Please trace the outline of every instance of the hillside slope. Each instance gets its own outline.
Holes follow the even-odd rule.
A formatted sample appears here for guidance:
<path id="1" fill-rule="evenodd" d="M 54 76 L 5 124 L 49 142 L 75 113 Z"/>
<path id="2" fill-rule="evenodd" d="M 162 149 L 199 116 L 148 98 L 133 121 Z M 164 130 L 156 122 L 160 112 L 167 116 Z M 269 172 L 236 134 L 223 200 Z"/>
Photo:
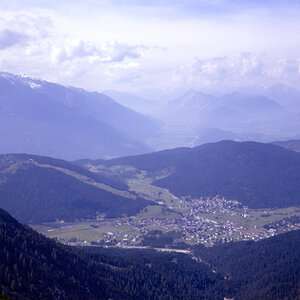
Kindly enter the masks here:
<path id="1" fill-rule="evenodd" d="M 271 143 L 278 146 L 279 146 L 292 151 L 299 152 L 300 152 L 300 140 L 288 140 L 286 141 L 276 141 Z"/>
<path id="2" fill-rule="evenodd" d="M 109 277 L 112 272 L 109 267 L 101 264 L 88 267 L 83 256 L 68 248 L 48 239 L 28 228 L 21 225 L 6 212 L 0 209 L 0 235 L 1 245 L 0 278 L 2 293 L 20 299 L 82 299 L 82 297 L 89 299 L 108 299 L 110 295 L 118 298 L 131 299 L 126 293 L 117 288 L 115 283 Z"/>
<path id="3" fill-rule="evenodd" d="M 4 211 L 0 209 L 0 293 L 24 300 L 49 299 L 73 299 L 117 299 L 121 300 L 132 299 L 183 299 L 187 296 L 191 299 L 215 299 L 214 294 L 211 289 L 220 277 L 212 272 L 206 265 L 196 262 L 186 255 L 180 254 L 160 254 L 150 250 L 146 254 L 146 261 L 141 260 L 141 256 L 137 254 L 137 259 L 122 259 L 113 254 L 102 254 L 93 251 L 89 252 L 64 246 L 46 238 L 30 229 L 21 225 Z M 219 295 L 217 299 L 224 299 Z"/>
<path id="4" fill-rule="evenodd" d="M 206 248 L 202 246 L 197 246 L 192 249 L 194 257 L 177 253 L 158 253 L 152 250 L 127 250 L 115 248 L 101 248 L 95 247 L 84 249 L 78 249 L 64 246 L 37 233 L 31 229 L 20 224 L 6 212 L 0 209 L 0 294 L 8 295 L 16 299 L 29 300 L 44 299 L 116 299 L 179 299 L 201 299 L 222 300 L 226 297 L 240 300 L 261 299 L 299 299 L 300 265 L 299 254 L 300 230 L 283 234 L 258 242 L 237 242 Z"/>
<path id="5" fill-rule="evenodd" d="M 22 154 L 0 155 L 0 206 L 7 210 L 15 217 L 24 222 L 34 222 L 32 223 L 60 220 L 70 220 L 90 218 L 95 218 L 98 213 L 104 214 L 109 217 L 114 217 L 123 215 L 132 215 L 137 213 L 151 202 L 139 198 L 134 194 L 128 191 L 127 185 L 118 178 L 107 177 L 95 174 L 65 161 L 44 157 Z"/>
<path id="6" fill-rule="evenodd" d="M 232 295 L 236 299 L 259 299 L 263 300 L 284 299 L 300 299 L 300 231 L 298 230 L 278 235 L 268 239 L 257 242 L 238 242 L 221 245 L 210 248 L 206 248 L 202 246 L 196 246 L 194 253 L 213 267 L 219 272 L 223 272 L 231 282 L 232 286 Z"/>
<path id="7" fill-rule="evenodd" d="M 0 132 L 1 143 L 0 148 L 0 153 L 30 153 L 57 157 L 67 159 L 77 159 L 85 157 L 94 158 L 135 154 L 149 152 L 149 148 L 145 145 L 144 140 L 156 134 L 159 126 L 154 120 L 133 111 L 117 103 L 105 95 L 95 92 L 88 92 L 82 89 L 64 86 L 44 81 L 18 76 L 12 74 L 0 72 L 0 117 L 1 121 Z"/>
<path id="8" fill-rule="evenodd" d="M 296 205 L 300 205 L 300 155 L 296 153 L 271 144 L 267 144 L 252 142 L 243 142 L 223 141 L 212 144 L 207 144 L 193 148 L 181 148 L 137 156 L 125 157 L 104 162 L 106 166 L 121 165 L 129 165 L 141 170 L 145 170 L 151 175 L 167 172 L 164 178 L 154 181 L 154 185 L 166 188 L 176 195 L 181 196 L 191 196 L 195 197 L 220 195 L 230 199 L 237 200 L 252 208 L 285 207 Z"/>

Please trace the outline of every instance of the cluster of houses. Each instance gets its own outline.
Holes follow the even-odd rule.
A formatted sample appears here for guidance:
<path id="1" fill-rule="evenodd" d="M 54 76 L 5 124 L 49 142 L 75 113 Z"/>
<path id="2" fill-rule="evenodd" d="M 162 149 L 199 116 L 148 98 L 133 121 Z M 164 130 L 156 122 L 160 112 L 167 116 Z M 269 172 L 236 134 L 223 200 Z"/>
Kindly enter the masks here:
<path id="1" fill-rule="evenodd" d="M 181 216 L 171 217 L 170 215 L 148 218 L 136 217 L 111 220 L 105 219 L 99 220 L 90 226 L 94 228 L 108 229 L 98 240 L 92 242 L 93 245 L 103 245 L 124 247 L 133 246 L 139 246 L 144 237 L 153 230 L 161 230 L 165 232 L 175 231 L 180 233 L 180 237 L 176 242 L 183 242 L 187 244 L 196 244 L 201 243 L 207 245 L 212 245 L 222 242 L 245 240 L 253 240 L 255 241 L 274 236 L 282 226 L 286 226 L 288 230 L 300 228 L 300 222 L 296 225 L 287 220 L 269 227 L 259 228 L 253 225 L 253 222 L 247 222 L 247 219 L 251 218 L 248 208 L 242 205 L 237 201 L 229 200 L 217 196 L 213 198 L 207 198 L 193 199 L 188 197 L 180 199 L 173 205 L 172 209 L 181 213 Z"/>

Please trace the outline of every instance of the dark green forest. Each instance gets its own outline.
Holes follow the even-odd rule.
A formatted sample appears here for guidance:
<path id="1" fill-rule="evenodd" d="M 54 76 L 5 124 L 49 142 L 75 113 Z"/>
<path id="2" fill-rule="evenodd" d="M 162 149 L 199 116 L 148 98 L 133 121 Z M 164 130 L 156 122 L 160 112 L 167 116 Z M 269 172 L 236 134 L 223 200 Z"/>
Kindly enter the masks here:
<path id="1" fill-rule="evenodd" d="M 174 173 L 167 177 L 154 182 L 155 185 L 167 188 L 176 195 L 188 195 L 196 197 L 201 196 L 210 196 L 221 195 L 228 199 L 238 200 L 251 208 L 267 208 L 295 206 L 300 204 L 299 193 L 300 195 L 300 157 L 299 153 L 293 152 L 274 145 L 251 142 L 246 142 L 240 143 L 229 141 L 224 141 L 213 144 L 207 144 L 193 149 L 186 158 L 185 160 L 178 164 Z"/>
<path id="2" fill-rule="evenodd" d="M 169 175 L 153 182 L 154 185 L 169 189 L 174 194 L 178 196 L 209 197 L 220 195 L 228 199 L 236 200 L 251 208 L 269 208 L 294 206 L 300 204 L 300 154 L 272 144 L 252 142 L 221 141 L 221 142 L 202 145 L 194 148 L 181 148 L 142 155 L 119 158 L 105 162 L 106 166 L 121 165 L 129 165 L 141 170 L 146 170 L 150 176 L 163 171 L 168 171 Z"/>
<path id="3" fill-rule="evenodd" d="M 19 299 L 106 299 L 110 298 L 117 299 L 183 299 L 187 297 L 191 299 L 215 299 L 213 287 L 219 279 L 219 275 L 212 273 L 205 264 L 196 263 L 188 255 L 158 254 L 153 251 L 145 252 L 146 257 L 140 260 L 119 257 L 118 253 L 112 254 L 106 254 L 96 251 L 67 247 L 48 239 L 28 228 L 20 224 L 3 210 L 0 210 L 0 233 L 1 253 L 0 276 L 1 288 L 0 293 Z M 132 255 L 140 256 L 139 252 Z"/>
<path id="4" fill-rule="evenodd" d="M 48 164 L 52 166 L 57 166 L 76 172 L 77 174 L 86 176 L 98 182 L 117 188 L 124 189 L 128 187 L 120 181 L 95 174 L 70 163 L 59 160 L 48 158 L 24 155 L 9 155 L 0 157 L 0 207 L 4 208 L 20 221 L 28 223 L 35 223 L 59 220 L 69 220 L 73 221 L 77 219 L 95 218 L 97 212 L 103 213 L 108 217 L 119 217 L 123 215 L 133 215 L 137 213 L 152 202 L 139 198 L 135 199 L 131 198 L 127 198 L 93 186 L 81 181 L 58 170 L 52 168 L 40 167 L 31 163 L 25 163 L 24 160 L 35 158 L 39 163 Z M 10 169 L 14 169 L 11 171 L 6 171 Z"/>
<path id="5" fill-rule="evenodd" d="M 224 299 L 224 297 L 239 299 L 300 299 L 300 230 L 279 235 L 270 239 L 257 242 L 240 242 L 221 245 L 210 248 L 199 246 L 192 248 L 193 256 L 177 253 L 160 253 L 153 250 L 127 250 L 115 248 L 103 248 L 99 247 L 77 248 L 62 245 L 39 234 L 28 227 L 22 225 L 4 211 L 0 209 L 0 294 L 13 297 L 15 299 L 168 299 Z"/>
<path id="6" fill-rule="evenodd" d="M 203 246 L 196 246 L 193 250 L 195 256 L 200 258 L 205 261 L 210 265 L 218 272 L 222 273 L 231 283 L 233 296 L 238 299 L 300 299 L 300 231 L 298 230 L 282 234 L 257 242 L 249 242 L 247 241 L 223 244 L 212 248 L 207 248 Z"/>

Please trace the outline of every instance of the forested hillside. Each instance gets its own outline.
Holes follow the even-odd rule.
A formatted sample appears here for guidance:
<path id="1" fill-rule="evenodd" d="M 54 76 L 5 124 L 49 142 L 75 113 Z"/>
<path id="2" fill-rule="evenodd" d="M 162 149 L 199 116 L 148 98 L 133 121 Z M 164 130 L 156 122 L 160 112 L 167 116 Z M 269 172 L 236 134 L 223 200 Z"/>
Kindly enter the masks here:
<path id="1" fill-rule="evenodd" d="M 233 294 L 236 299 L 271 299 L 300 299 L 300 230 L 284 233 L 265 240 L 257 242 L 240 242 L 224 244 L 210 248 L 206 248 L 203 246 L 197 246 L 194 250 L 195 255 L 205 261 L 218 271 L 224 273 L 227 279 L 231 281 Z"/>
<path id="2" fill-rule="evenodd" d="M 24 227 L 11 217 L 4 211 L 0 209 L 0 233 L 1 245 L 0 249 L 1 255 L 0 278 L 2 294 L 10 295 L 18 299 L 82 299 L 83 297 L 89 299 L 105 299 L 113 295 L 119 298 L 129 299 L 130 297 L 124 292 L 117 288 L 109 276 L 111 272 L 109 266 L 101 265 L 101 263 L 88 266 L 84 256 L 68 248 L 48 239 L 28 228 Z"/>
<path id="3" fill-rule="evenodd" d="M 256 299 L 299 299 L 300 265 L 299 254 L 300 230 L 279 235 L 260 242 L 239 242 L 226 244 L 208 248 L 198 246 L 191 248 L 194 258 L 186 254 L 174 253 L 159 253 L 153 250 L 128 250 L 113 248 L 72 248 L 48 239 L 29 228 L 19 223 L 4 211 L 0 209 L 0 294 L 11 296 L 15 299 L 121 299 L 211 299 L 222 300 L 226 297 L 239 300 Z"/>
<path id="4" fill-rule="evenodd" d="M 146 256 L 138 260 L 117 257 L 117 253 L 105 254 L 95 251 L 86 251 L 65 246 L 48 239 L 28 228 L 21 225 L 4 211 L 0 209 L 0 240 L 1 244 L 0 251 L 0 293 L 19 299 L 119 299 L 186 299 L 223 299 L 212 290 L 220 276 L 215 274 L 204 264 L 197 263 L 184 254 L 157 254 L 153 251 L 145 252 Z"/>
<path id="5" fill-rule="evenodd" d="M 115 159 L 102 163 L 109 167 L 116 165 L 129 165 L 141 170 L 146 170 L 149 176 L 164 174 L 165 177 L 155 181 L 152 184 L 168 189 L 174 194 L 180 196 L 190 196 L 194 197 L 222 195 L 226 198 L 240 201 L 251 208 L 286 207 L 300 204 L 300 155 L 296 153 L 271 144 L 252 142 L 221 141 L 217 143 L 206 144 L 195 148 L 181 148 L 142 155 Z"/>
<path id="6" fill-rule="evenodd" d="M 151 202 L 137 197 L 136 195 L 128 191 L 127 185 L 117 177 L 113 178 L 95 174 L 65 161 L 44 157 L 17 154 L 15 155 L 4 155 L 0 156 L 0 206 L 7 210 L 15 217 L 24 222 L 30 222 L 34 223 L 59 220 L 70 220 L 90 218 L 95 218 L 97 213 L 104 214 L 108 217 L 114 217 L 124 215 L 132 215 L 137 213 Z"/>

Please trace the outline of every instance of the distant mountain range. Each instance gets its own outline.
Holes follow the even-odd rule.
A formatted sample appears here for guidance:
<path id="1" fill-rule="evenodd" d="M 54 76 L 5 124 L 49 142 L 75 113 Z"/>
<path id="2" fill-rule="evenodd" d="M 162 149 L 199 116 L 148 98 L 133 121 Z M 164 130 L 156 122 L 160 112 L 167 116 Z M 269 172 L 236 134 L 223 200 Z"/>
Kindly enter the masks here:
<path id="1" fill-rule="evenodd" d="M 193 148 L 181 148 L 137 156 L 125 157 L 101 162 L 108 167 L 116 165 L 128 165 L 140 170 L 146 170 L 149 175 L 161 176 L 165 174 L 163 178 L 156 180 L 152 184 L 168 189 L 174 194 L 180 196 L 191 196 L 195 197 L 220 195 L 226 198 L 239 201 L 252 208 L 263 208 L 286 207 L 300 204 L 300 155 L 296 153 L 275 145 L 251 142 L 220 141 L 222 142 L 207 144 Z"/>
<path id="2" fill-rule="evenodd" d="M 114 248 L 107 249 L 95 247 L 83 249 L 64 246 L 37 233 L 31 229 L 20 224 L 6 212 L 0 208 L 0 294 L 11 296 L 15 299 L 50 299 L 73 299 L 117 299 L 121 300 L 132 299 L 206 299 L 211 300 L 236 299 L 299 299 L 300 263 L 299 256 L 300 230 L 283 234 L 258 242 L 242 242 L 230 243 L 213 247 L 196 246 L 192 248 L 193 257 L 179 253 L 160 253 L 149 250 L 125 250 Z"/>
<path id="3" fill-rule="evenodd" d="M 174 100 L 160 103 L 156 100 L 146 99 L 129 93 L 113 91 L 106 91 L 107 95 L 21 76 L 0 72 L 0 136 L 1 140 L 0 153 L 29 153 L 49 156 L 71 160 L 86 158 L 92 159 L 117 157 L 147 153 L 152 151 L 183 146 L 191 147 L 210 142 L 215 142 L 226 139 L 232 139 L 238 141 L 251 141 L 270 142 L 276 140 L 300 138 L 300 91 L 282 86 L 277 86 L 266 89 L 242 89 L 241 91 L 221 96 L 216 96 L 191 90 Z"/>
<path id="4" fill-rule="evenodd" d="M 174 100 L 167 103 L 161 108 L 159 116 L 165 123 L 164 130 L 165 136 L 178 136 L 173 141 L 170 147 L 187 146 L 196 146 L 208 142 L 206 135 L 210 135 L 210 142 L 216 142 L 220 140 L 219 134 L 222 130 L 223 137 L 240 141 L 256 140 L 254 141 L 266 142 L 278 139 L 287 139 L 299 137 L 300 127 L 300 119 L 297 115 L 300 111 L 300 93 L 293 89 L 274 87 L 267 90 L 245 90 L 221 96 L 216 96 L 191 90 Z M 292 94 L 292 100 L 288 97 Z"/>
<path id="5" fill-rule="evenodd" d="M 247 95 L 239 93 L 226 94 L 226 95 L 219 97 L 191 90 L 179 98 L 168 103 L 162 113 L 170 111 L 169 119 L 176 118 L 181 116 L 180 120 L 189 116 L 189 121 L 196 122 L 198 123 L 193 126 L 212 126 L 226 128 L 243 128 L 245 124 L 251 122 L 285 117 L 287 113 L 284 108 L 272 100 L 264 96 L 258 95 Z"/>
<path id="6" fill-rule="evenodd" d="M 264 88 L 256 88 L 254 87 L 241 89 L 241 93 L 245 93 L 250 95 L 257 94 L 263 95 L 275 101 L 287 110 L 293 113 L 300 113 L 300 91 L 294 88 L 289 87 L 281 84 L 277 84 Z"/>
<path id="7" fill-rule="evenodd" d="M 280 146 L 289 150 L 297 152 L 300 152 L 300 140 L 290 140 L 286 141 L 276 141 L 271 143 L 278 146 Z"/>
<path id="8" fill-rule="evenodd" d="M 103 214 L 109 217 L 119 217 L 123 215 L 133 215 L 137 213 L 152 202 L 138 197 L 133 193 L 129 191 L 126 184 L 116 177 L 102 176 L 65 161 L 45 157 L 22 154 L 11 154 L 9 155 L 0 155 L 0 207 L 4 208 L 14 216 L 23 222 L 30 223 L 35 223 L 59 220 L 73 221 L 77 219 L 96 218 L 97 214 Z"/>
<path id="9" fill-rule="evenodd" d="M 108 90 L 107 91 L 103 91 L 104 94 L 110 97 L 116 101 L 120 104 L 129 108 L 142 114 L 151 115 L 155 115 L 156 113 L 159 109 L 160 105 L 157 101 L 140 97 L 130 93 L 116 91 Z"/>
<path id="10" fill-rule="evenodd" d="M 0 72 L 0 136 L 1 140 L 0 153 L 28 153 L 52 156 L 66 159 L 110 157 L 149 152 L 150 148 L 144 143 L 145 139 L 155 136 L 159 128 L 159 122 L 135 112 L 119 104 L 103 94 L 95 92 L 88 92 L 82 89 L 64 86 L 48 82 L 15 75 L 7 73 Z"/>

